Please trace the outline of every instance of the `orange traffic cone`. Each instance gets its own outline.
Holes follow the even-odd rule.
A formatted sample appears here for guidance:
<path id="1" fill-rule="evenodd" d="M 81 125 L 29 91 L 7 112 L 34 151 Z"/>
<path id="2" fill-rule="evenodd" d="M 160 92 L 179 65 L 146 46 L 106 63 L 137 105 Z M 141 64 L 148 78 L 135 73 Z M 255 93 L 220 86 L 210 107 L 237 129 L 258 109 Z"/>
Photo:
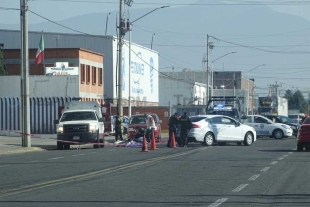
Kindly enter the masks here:
<path id="1" fill-rule="evenodd" d="M 171 139 L 171 148 L 177 148 L 175 139 L 174 132 L 172 132 Z"/>
<path id="2" fill-rule="evenodd" d="M 148 152 L 148 147 L 146 141 L 146 139 L 145 134 L 143 138 L 142 151 L 140 152 Z"/>
<path id="3" fill-rule="evenodd" d="M 156 148 L 156 145 L 154 133 L 152 133 L 151 147 L 151 150 L 156 150 L 159 148 Z"/>

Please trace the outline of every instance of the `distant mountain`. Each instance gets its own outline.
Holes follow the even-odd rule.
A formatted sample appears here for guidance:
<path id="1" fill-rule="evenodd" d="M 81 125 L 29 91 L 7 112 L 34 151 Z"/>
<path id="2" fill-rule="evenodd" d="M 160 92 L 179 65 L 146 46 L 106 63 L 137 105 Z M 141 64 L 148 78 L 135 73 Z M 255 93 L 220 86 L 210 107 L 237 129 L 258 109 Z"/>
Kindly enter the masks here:
<path id="1" fill-rule="evenodd" d="M 297 87 L 303 87 L 306 82 L 296 80 L 302 73 L 298 70 L 288 69 L 301 67 L 299 64 L 308 62 L 308 54 L 280 54 L 291 51 L 309 51 L 309 47 L 295 45 L 310 45 L 308 37 L 310 30 L 309 21 L 296 16 L 276 12 L 266 6 L 243 6 L 221 5 L 213 6 L 190 6 L 179 8 L 172 7 L 158 10 L 134 23 L 131 41 L 150 47 L 152 36 L 154 32 L 153 49 L 158 51 L 160 55 L 160 68 L 168 68 L 164 70 L 189 68 L 202 70 L 202 57 L 206 53 L 207 33 L 217 38 L 240 44 L 258 46 L 268 52 L 236 46 L 210 38 L 215 46 L 210 55 L 210 62 L 215 59 L 227 53 L 235 51 L 237 52 L 213 63 L 215 70 L 222 70 L 224 64 L 224 70 L 239 70 L 246 72 L 261 64 L 267 65 L 244 75 L 254 77 L 258 85 L 262 87 L 275 81 L 286 84 L 286 88 L 290 85 Z M 58 23 L 82 32 L 93 34 L 104 34 L 107 13 L 93 13 L 68 19 Z M 29 30 L 36 31 L 76 33 L 49 22 L 38 24 L 29 24 Z M 116 20 L 117 12 L 109 14 L 108 35 L 116 35 Z M 130 19 L 133 20 L 150 11 L 149 9 L 130 10 Z M 19 25 L 0 25 L 2 29 L 19 29 Z M 207 3 L 219 3 L 219 0 L 211 0 Z M 297 32 L 296 31 L 307 28 L 308 30 Z M 287 48 L 282 46 L 293 45 Z M 288 75 L 291 80 L 285 79 Z M 205 0 L 199 3 L 206 3 Z"/>

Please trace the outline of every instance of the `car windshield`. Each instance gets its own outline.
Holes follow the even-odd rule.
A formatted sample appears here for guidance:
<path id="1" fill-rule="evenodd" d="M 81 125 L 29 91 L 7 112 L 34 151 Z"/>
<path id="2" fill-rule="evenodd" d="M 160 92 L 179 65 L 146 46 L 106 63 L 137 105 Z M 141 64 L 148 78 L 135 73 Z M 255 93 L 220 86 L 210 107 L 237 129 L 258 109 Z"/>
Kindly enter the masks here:
<path id="1" fill-rule="evenodd" d="M 87 120 L 97 120 L 97 118 L 94 112 L 65 112 L 62 116 L 60 120 L 60 122 L 68 121 L 72 121 Z"/>
<path id="2" fill-rule="evenodd" d="M 198 122 L 204 119 L 206 119 L 206 117 L 199 117 L 195 116 L 193 117 L 189 117 L 192 122 Z"/>
<path id="3" fill-rule="evenodd" d="M 283 116 L 279 116 L 279 118 L 281 121 L 281 123 L 287 123 L 290 124 L 295 122 L 291 119 L 287 117 Z"/>
<path id="4" fill-rule="evenodd" d="M 310 124 L 310 117 L 308 117 L 308 119 L 307 117 L 303 123 L 304 124 Z"/>

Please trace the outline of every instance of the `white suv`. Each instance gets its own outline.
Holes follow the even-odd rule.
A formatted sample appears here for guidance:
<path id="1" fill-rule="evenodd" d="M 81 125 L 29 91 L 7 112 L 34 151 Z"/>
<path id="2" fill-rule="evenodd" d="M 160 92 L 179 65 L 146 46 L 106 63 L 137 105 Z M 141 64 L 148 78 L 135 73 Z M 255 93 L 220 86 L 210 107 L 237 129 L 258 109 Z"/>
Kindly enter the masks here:
<path id="1" fill-rule="evenodd" d="M 248 115 L 247 118 L 242 121 L 244 125 L 245 124 L 251 126 L 256 129 L 257 136 L 267 136 L 272 137 L 276 139 L 280 139 L 292 136 L 293 134 L 291 127 L 285 124 L 275 123 L 269 119 L 263 116 L 257 115 Z"/>

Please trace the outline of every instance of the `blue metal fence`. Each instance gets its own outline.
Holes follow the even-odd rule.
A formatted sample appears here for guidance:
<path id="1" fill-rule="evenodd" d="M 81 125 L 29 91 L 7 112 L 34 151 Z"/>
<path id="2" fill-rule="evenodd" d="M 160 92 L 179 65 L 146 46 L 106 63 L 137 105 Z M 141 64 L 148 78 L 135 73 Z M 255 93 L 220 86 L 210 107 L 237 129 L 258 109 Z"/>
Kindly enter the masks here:
<path id="1" fill-rule="evenodd" d="M 56 133 L 56 126 L 54 126 L 53 121 L 58 119 L 58 108 L 65 105 L 66 102 L 70 102 L 75 98 L 71 97 L 31 97 L 30 100 L 30 128 L 32 134 L 52 134 Z M 21 130 L 21 103 L 20 98 L 16 97 L 0 97 L 0 130 Z"/>

